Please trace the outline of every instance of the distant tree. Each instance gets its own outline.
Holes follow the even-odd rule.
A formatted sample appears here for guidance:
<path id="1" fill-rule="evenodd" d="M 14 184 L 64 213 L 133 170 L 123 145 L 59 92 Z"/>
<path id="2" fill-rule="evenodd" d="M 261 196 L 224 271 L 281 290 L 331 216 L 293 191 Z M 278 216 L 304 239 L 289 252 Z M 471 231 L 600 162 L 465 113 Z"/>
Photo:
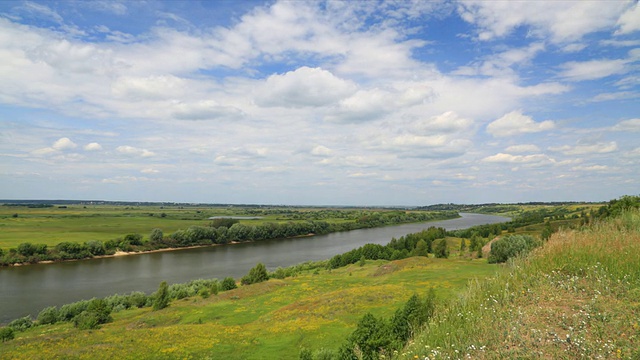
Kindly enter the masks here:
<path id="1" fill-rule="evenodd" d="M 236 283 L 234 279 L 230 277 L 228 277 L 224 279 L 221 284 L 221 290 L 224 291 L 231 290 L 237 288 L 237 287 Z"/>
<path id="2" fill-rule="evenodd" d="M 366 259 L 364 255 L 362 255 L 359 261 L 359 266 L 362 267 L 366 264 Z"/>
<path id="3" fill-rule="evenodd" d="M 500 263 L 505 262 L 510 258 L 520 255 L 524 255 L 540 244 L 539 240 L 529 235 L 509 235 L 492 242 L 488 260 L 489 263 Z"/>
<path id="4" fill-rule="evenodd" d="M 16 213 L 15 213 L 11 216 L 14 218 L 18 218 L 19 215 Z"/>
<path id="5" fill-rule="evenodd" d="M 82 312 L 73 319 L 74 326 L 82 330 L 96 329 L 101 324 L 111 321 L 111 309 L 104 299 L 92 299 L 89 303 L 86 310 Z"/>
<path id="6" fill-rule="evenodd" d="M 97 240 L 91 240 L 86 243 L 86 246 L 89 252 L 94 255 L 98 256 L 100 255 L 104 255 L 106 252 L 104 244 L 101 241 Z"/>
<path id="7" fill-rule="evenodd" d="M 436 258 L 448 258 L 449 256 L 449 252 L 446 239 L 442 239 L 436 243 L 436 248 L 435 246 L 434 253 Z"/>
<path id="8" fill-rule="evenodd" d="M 155 228 L 151 231 L 149 239 L 151 243 L 161 243 L 163 239 L 163 232 L 162 230 L 158 228 Z"/>
<path id="9" fill-rule="evenodd" d="M 124 241 L 128 242 L 131 245 L 135 245 L 137 246 L 142 245 L 142 240 L 143 236 L 141 234 L 135 233 L 131 233 L 133 234 L 128 234 L 124 237 Z"/>
<path id="10" fill-rule="evenodd" d="M 153 310 L 155 311 L 160 310 L 166 308 L 169 304 L 169 297 L 168 286 L 166 281 L 161 282 L 157 291 L 154 298 L 153 305 Z"/>
<path id="11" fill-rule="evenodd" d="M 466 252 L 467 248 L 466 244 L 466 240 L 463 238 L 461 239 L 460 248 L 460 252 L 462 253 Z"/>
<path id="12" fill-rule="evenodd" d="M 414 250 L 413 251 L 413 255 L 416 256 L 428 256 L 428 245 L 426 241 L 422 239 L 417 242 Z"/>

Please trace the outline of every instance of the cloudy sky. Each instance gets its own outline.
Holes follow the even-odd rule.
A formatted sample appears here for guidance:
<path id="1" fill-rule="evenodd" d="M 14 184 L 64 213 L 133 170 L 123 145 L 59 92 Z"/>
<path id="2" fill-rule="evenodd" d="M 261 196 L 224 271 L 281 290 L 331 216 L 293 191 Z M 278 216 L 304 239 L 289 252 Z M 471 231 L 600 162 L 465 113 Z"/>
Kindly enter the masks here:
<path id="1" fill-rule="evenodd" d="M 0 199 L 78 199 L 223 203 L 346 205 L 425 205 L 444 202 L 465 203 L 580 200 L 599 201 L 640 192 L 640 7 L 634 1 L 443 1 L 277 2 L 225 1 L 5 1 L 0 2 Z"/>

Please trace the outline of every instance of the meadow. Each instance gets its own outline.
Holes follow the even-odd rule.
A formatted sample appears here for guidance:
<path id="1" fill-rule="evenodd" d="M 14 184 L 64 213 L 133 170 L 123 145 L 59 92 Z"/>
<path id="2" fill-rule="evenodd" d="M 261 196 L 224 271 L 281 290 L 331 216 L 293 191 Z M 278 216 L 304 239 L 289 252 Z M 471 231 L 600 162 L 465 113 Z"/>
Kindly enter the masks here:
<path id="1" fill-rule="evenodd" d="M 212 295 L 208 298 L 194 297 L 173 301 L 168 308 L 155 312 L 148 308 L 113 312 L 114 321 L 96 330 L 78 330 L 69 323 L 39 326 L 17 333 L 15 339 L 0 345 L 4 357 L 15 359 L 83 358 L 88 359 L 112 358 L 151 359 L 219 358 L 232 359 L 296 359 L 301 348 L 320 349 L 336 349 L 354 328 L 362 314 L 368 311 L 377 316 L 390 316 L 414 293 L 424 295 L 431 288 L 435 289 L 439 302 L 451 301 L 471 279 L 488 277 L 498 269 L 480 260 L 413 257 L 396 261 L 367 261 L 364 266 L 354 265 L 332 270 L 318 269 L 281 280 L 275 279 Z"/>
<path id="2" fill-rule="evenodd" d="M 349 209 L 268 207 L 262 208 L 234 206 L 180 206 L 176 205 L 158 206 L 142 205 L 138 206 L 122 205 L 56 205 L 48 207 L 10 206 L 0 206 L 0 249 L 16 248 L 21 243 L 45 244 L 52 247 L 61 242 L 83 243 L 94 240 L 103 241 L 121 239 L 128 234 L 141 234 L 146 239 L 154 228 L 160 228 L 166 235 L 193 226 L 208 226 L 211 222 L 210 217 L 260 217 L 256 219 L 241 219 L 240 224 L 256 226 L 266 223 L 305 222 L 309 220 L 320 220 L 332 224 L 353 223 L 362 217 L 377 213 L 403 213 L 398 211 L 379 209 Z"/>

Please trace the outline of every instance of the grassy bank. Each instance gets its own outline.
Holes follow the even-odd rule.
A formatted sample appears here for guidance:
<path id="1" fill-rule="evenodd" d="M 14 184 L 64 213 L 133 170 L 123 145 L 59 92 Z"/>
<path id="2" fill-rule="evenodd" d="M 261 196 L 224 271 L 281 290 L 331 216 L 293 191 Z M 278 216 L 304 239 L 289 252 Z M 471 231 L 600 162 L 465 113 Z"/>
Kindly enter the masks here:
<path id="1" fill-rule="evenodd" d="M 581 230 L 564 230 L 554 234 L 548 242 L 526 259 L 520 259 L 510 262 L 493 279 L 473 282 L 467 291 L 443 311 L 437 313 L 429 327 L 415 336 L 410 346 L 401 354 L 399 358 L 442 359 L 500 359 L 515 358 L 538 359 L 640 359 L 640 213 L 628 212 L 620 217 L 596 223 Z"/>
<path id="2" fill-rule="evenodd" d="M 301 347 L 316 349 L 326 348 L 335 349 L 354 328 L 360 317 L 368 310 L 377 316 L 389 316 L 414 293 L 424 295 L 431 287 L 435 287 L 439 300 L 446 301 L 451 299 L 473 278 L 490 276 L 497 268 L 481 260 L 441 259 L 416 257 L 397 261 L 367 261 L 364 266 L 352 265 L 339 269 L 308 272 L 296 277 L 281 280 L 275 279 L 225 292 L 206 298 L 194 297 L 172 302 L 169 308 L 154 312 L 147 308 L 121 311 L 113 314 L 114 321 L 92 331 L 77 330 L 70 323 L 40 326 L 16 334 L 16 338 L 0 345 L 3 357 L 19 359 L 65 358 L 129 358 L 134 359 L 155 358 L 296 359 Z"/>

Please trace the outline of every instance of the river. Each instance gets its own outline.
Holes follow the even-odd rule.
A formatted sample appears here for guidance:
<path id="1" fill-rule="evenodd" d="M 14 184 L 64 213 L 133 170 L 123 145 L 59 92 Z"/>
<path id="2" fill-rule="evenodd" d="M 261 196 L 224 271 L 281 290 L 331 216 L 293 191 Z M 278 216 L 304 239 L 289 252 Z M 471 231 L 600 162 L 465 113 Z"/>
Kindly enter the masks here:
<path id="1" fill-rule="evenodd" d="M 230 276 L 237 279 L 243 276 L 258 262 L 264 263 L 269 270 L 274 270 L 279 266 L 285 267 L 307 261 L 325 260 L 368 243 L 387 244 L 390 240 L 434 226 L 451 230 L 462 229 L 477 225 L 504 222 L 510 220 L 504 217 L 478 214 L 462 213 L 460 218 L 455 219 L 357 230 L 302 238 L 282 239 L 218 246 L 78 261 L 0 268 L 0 324 L 28 315 L 36 317 L 40 310 L 48 306 L 55 306 L 95 297 L 103 297 L 118 293 L 123 294 L 135 291 L 154 292 L 162 280 L 170 284 L 186 282 L 195 279 L 224 278 Z"/>

